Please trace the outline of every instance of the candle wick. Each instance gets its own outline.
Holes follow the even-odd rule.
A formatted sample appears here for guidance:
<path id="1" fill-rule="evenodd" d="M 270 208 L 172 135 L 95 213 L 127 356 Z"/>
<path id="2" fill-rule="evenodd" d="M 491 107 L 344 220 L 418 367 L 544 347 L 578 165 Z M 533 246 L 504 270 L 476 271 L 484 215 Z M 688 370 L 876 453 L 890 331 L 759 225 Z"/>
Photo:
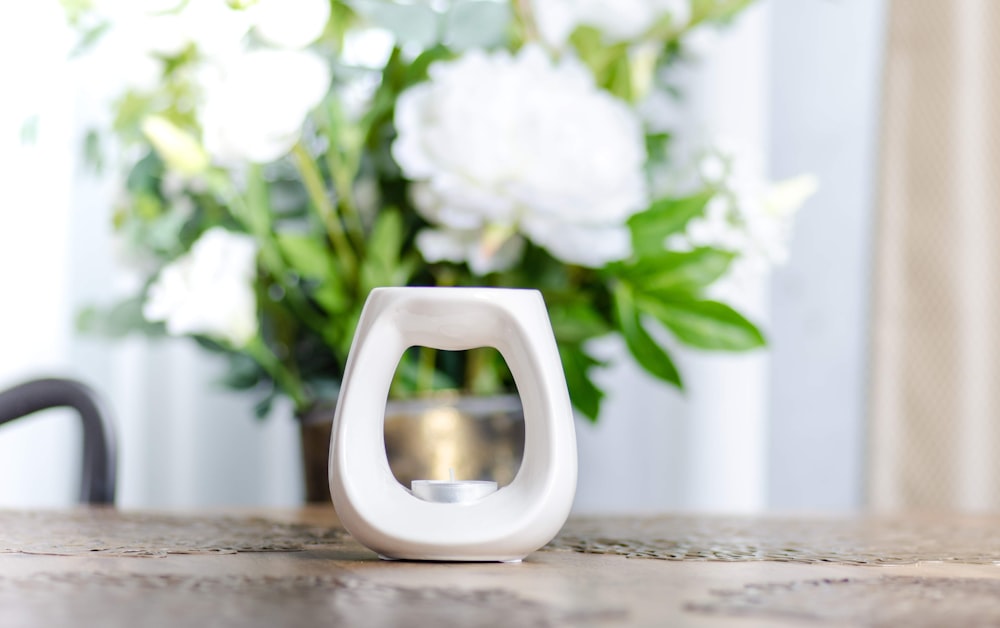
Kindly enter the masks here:
<path id="1" fill-rule="evenodd" d="M 453 482 L 455 481 L 455 477 L 454 468 L 449 468 L 449 481 Z"/>

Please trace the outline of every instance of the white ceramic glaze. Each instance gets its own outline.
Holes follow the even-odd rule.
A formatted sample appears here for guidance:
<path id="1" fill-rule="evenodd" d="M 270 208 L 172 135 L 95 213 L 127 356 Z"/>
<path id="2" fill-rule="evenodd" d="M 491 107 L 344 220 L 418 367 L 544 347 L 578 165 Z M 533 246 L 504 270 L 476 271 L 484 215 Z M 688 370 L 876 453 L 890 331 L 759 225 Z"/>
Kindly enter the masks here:
<path id="1" fill-rule="evenodd" d="M 330 460 L 330 492 L 340 521 L 356 540 L 386 558 L 455 561 L 517 561 L 549 542 L 564 524 L 574 499 L 577 474 L 577 457 L 572 410 L 552 329 L 540 292 L 533 290 L 482 288 L 375 288 L 366 301 L 349 355 L 334 421 Z M 520 468 L 512 483 L 476 501 L 461 503 L 435 503 L 419 499 L 395 480 L 386 459 L 383 436 L 384 412 L 390 384 L 402 352 L 414 345 L 450 351 L 494 346 L 506 360 L 517 385 L 524 409 L 525 447 Z"/>

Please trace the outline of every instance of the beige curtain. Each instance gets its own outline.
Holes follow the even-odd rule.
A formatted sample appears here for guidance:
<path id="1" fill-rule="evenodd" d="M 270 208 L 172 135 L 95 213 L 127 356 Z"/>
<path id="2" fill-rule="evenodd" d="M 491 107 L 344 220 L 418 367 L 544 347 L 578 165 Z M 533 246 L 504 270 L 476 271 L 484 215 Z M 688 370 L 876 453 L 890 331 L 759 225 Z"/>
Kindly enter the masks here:
<path id="1" fill-rule="evenodd" d="M 891 2 L 883 97 L 881 175 L 872 343 L 871 423 L 868 498 L 873 509 L 1000 509 L 1000 0 L 895 0 Z"/>

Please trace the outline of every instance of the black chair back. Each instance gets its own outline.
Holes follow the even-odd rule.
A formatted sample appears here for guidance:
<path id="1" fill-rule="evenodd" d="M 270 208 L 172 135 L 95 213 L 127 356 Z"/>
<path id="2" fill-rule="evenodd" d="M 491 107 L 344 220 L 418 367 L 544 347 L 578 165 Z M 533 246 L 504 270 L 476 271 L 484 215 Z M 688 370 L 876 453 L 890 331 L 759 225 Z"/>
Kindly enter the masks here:
<path id="1" fill-rule="evenodd" d="M 67 407 L 74 409 L 81 419 L 83 428 L 83 458 L 79 502 L 91 504 L 113 504 L 115 500 L 116 484 L 116 462 L 117 456 L 114 430 L 109 413 L 97 394 L 89 387 L 79 381 L 68 379 L 49 378 L 30 381 L 0 393 L 0 424 L 50 408 Z"/>

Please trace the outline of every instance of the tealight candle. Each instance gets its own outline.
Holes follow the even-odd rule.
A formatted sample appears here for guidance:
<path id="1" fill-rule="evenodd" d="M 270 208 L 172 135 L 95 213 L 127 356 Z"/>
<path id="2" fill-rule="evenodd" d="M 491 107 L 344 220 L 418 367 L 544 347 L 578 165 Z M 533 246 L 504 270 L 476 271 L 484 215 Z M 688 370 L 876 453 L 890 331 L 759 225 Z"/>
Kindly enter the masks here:
<path id="1" fill-rule="evenodd" d="M 411 491 L 413 495 L 425 501 L 443 503 L 462 503 L 476 501 L 499 490 L 496 481 L 480 481 L 476 480 L 458 481 L 454 480 L 454 471 L 449 469 L 450 480 L 415 480 L 411 482 Z"/>

